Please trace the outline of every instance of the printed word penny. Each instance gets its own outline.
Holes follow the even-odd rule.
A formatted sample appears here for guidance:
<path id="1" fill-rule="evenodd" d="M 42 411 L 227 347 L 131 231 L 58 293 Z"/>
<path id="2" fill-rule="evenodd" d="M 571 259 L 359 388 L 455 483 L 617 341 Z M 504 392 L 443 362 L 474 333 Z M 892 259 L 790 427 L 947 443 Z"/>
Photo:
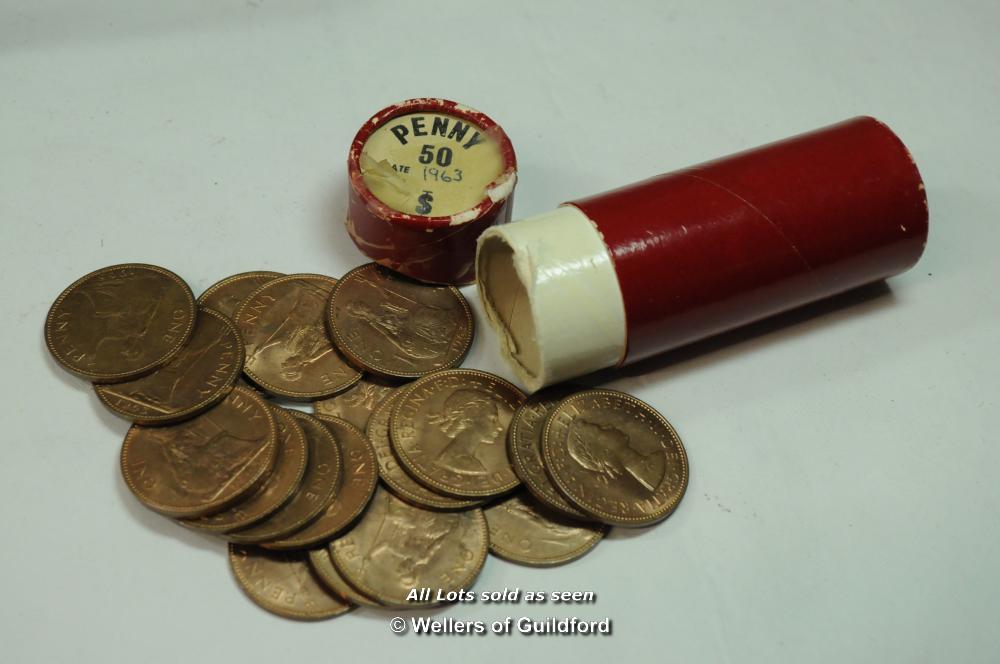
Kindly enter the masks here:
<path id="1" fill-rule="evenodd" d="M 306 553 L 297 551 L 275 552 L 230 543 L 229 562 L 239 585 L 250 599 L 265 610 L 283 617 L 304 620 L 317 620 L 335 617 L 350 611 L 355 607 L 326 589 L 313 572 Z"/>

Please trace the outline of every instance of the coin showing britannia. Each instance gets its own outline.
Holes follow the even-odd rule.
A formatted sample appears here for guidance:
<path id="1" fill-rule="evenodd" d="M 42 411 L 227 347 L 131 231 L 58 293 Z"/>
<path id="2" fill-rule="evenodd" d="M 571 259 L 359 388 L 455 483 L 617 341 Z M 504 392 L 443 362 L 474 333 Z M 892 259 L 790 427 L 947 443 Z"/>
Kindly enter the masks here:
<path id="1" fill-rule="evenodd" d="M 335 285 L 327 311 L 327 322 L 336 345 L 352 362 L 372 372 L 386 376 L 405 378 L 416 378 L 433 371 L 457 366 L 467 353 L 473 337 L 474 325 L 469 305 L 458 289 L 452 286 L 435 286 L 417 282 L 374 263 L 370 263 L 351 270 Z"/>
<path id="2" fill-rule="evenodd" d="M 181 350 L 193 332 L 196 315 L 195 302 L 189 286 L 174 273 L 156 266 L 141 264 L 123 264 L 107 267 L 84 276 L 65 289 L 49 310 L 45 324 L 46 343 L 53 357 L 67 370 L 95 382 L 120 382 L 146 374 L 169 362 Z"/>
<path id="3" fill-rule="evenodd" d="M 454 512 L 428 511 L 411 505 L 378 488 L 369 508 L 356 526 L 344 536 L 332 542 L 330 548 L 334 565 L 347 581 L 365 595 L 384 605 L 403 608 L 427 605 L 407 600 L 414 588 L 434 588 L 446 593 L 468 588 L 481 571 L 488 549 L 488 536 L 486 522 L 481 510 L 476 509 Z"/>
<path id="4" fill-rule="evenodd" d="M 362 375 L 342 358 L 327 336 L 324 319 L 327 300 L 336 280 L 322 275 L 296 274 L 272 280 L 256 290 L 242 303 L 235 320 L 246 344 L 246 358 L 245 373 L 252 382 L 271 394 L 301 400 L 324 398 L 346 389 L 358 381 Z"/>
<path id="5" fill-rule="evenodd" d="M 169 516 L 190 518 L 219 511 L 237 502 L 257 487 L 273 469 L 277 448 L 277 428 L 270 406 L 252 390 L 235 387 L 219 405 L 191 420 L 167 427 L 147 427 L 133 425 L 126 436 L 121 453 L 121 469 L 128 487 L 144 505 Z"/>

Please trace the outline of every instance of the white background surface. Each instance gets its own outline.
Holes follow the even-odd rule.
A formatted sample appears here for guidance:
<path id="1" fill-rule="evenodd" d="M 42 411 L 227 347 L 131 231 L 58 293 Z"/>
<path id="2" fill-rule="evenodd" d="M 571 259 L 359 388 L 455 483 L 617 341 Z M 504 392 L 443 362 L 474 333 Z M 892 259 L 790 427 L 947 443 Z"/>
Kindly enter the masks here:
<path id="1" fill-rule="evenodd" d="M 0 659 L 10 662 L 347 661 L 512 661 L 827 662 L 996 662 L 1000 546 L 997 417 L 1000 412 L 1000 271 L 996 255 L 1000 240 L 1000 96 L 997 4 L 963 2 L 575 3 L 505 2 L 421 3 L 131 2 L 55 3 L 30 1 L 0 5 L 0 215 L 3 448 L 0 483 L 4 535 L 0 553 Z M 685 439 L 693 470 L 687 497 L 673 517 L 645 533 L 618 533 L 579 563 L 538 571 L 490 559 L 476 588 L 593 589 L 599 600 L 589 608 L 455 606 L 441 616 L 488 620 L 510 615 L 612 617 L 613 637 L 395 637 L 385 615 L 362 611 L 324 624 L 301 624 L 276 618 L 251 604 L 232 581 L 221 544 L 177 527 L 137 505 L 120 479 L 117 454 L 127 424 L 104 412 L 87 384 L 60 371 L 44 350 L 41 323 L 59 290 L 89 270 L 126 260 L 162 264 L 186 278 L 196 293 L 227 274 L 252 269 L 341 273 L 364 260 L 343 232 L 348 141 L 371 112 L 410 96 L 444 96 L 480 108 L 502 124 L 512 138 L 521 168 L 514 217 L 534 215 L 567 200 L 865 113 L 886 121 L 910 147 L 926 181 L 931 213 L 931 239 L 920 265 L 890 284 L 672 357 L 607 380 L 662 409 Z M 503 372 L 490 331 L 483 326 L 466 365 Z"/>

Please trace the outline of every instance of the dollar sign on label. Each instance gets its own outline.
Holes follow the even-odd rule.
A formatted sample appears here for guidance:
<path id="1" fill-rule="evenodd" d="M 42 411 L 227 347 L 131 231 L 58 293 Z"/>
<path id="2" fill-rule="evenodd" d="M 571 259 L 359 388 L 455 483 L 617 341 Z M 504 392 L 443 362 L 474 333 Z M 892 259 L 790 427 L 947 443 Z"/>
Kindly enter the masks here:
<path id="1" fill-rule="evenodd" d="M 431 202 L 433 201 L 433 196 L 431 192 L 425 190 L 418 198 L 418 203 L 415 209 L 416 213 L 426 215 L 432 210 Z"/>

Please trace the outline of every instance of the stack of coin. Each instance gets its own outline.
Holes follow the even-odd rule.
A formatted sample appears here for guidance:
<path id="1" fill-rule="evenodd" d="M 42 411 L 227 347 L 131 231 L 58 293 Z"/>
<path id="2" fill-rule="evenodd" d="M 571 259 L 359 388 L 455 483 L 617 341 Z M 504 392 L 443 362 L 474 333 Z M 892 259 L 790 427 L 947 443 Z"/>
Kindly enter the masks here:
<path id="1" fill-rule="evenodd" d="M 324 275 L 247 272 L 220 280 L 195 301 L 188 286 L 172 272 L 150 265 L 132 264 L 103 268 L 80 279 L 61 293 L 47 316 L 45 334 L 48 347 L 61 366 L 92 381 L 99 400 L 114 413 L 133 422 L 120 451 L 123 478 L 138 501 L 187 528 L 217 535 L 229 542 L 231 567 L 238 583 L 256 604 L 279 615 L 300 619 L 330 618 L 359 606 L 413 608 L 437 601 L 412 592 L 426 587 L 450 592 L 470 587 L 483 567 L 487 552 L 524 565 L 549 566 L 573 561 L 595 547 L 611 525 L 645 526 L 666 517 L 681 500 L 688 478 L 686 455 L 674 429 L 652 407 L 617 391 L 559 387 L 528 397 L 498 375 L 459 367 L 471 344 L 475 331 L 469 305 L 456 288 L 418 283 L 375 264 L 361 265 L 338 280 Z M 312 402 L 312 415 L 287 402 Z"/>

